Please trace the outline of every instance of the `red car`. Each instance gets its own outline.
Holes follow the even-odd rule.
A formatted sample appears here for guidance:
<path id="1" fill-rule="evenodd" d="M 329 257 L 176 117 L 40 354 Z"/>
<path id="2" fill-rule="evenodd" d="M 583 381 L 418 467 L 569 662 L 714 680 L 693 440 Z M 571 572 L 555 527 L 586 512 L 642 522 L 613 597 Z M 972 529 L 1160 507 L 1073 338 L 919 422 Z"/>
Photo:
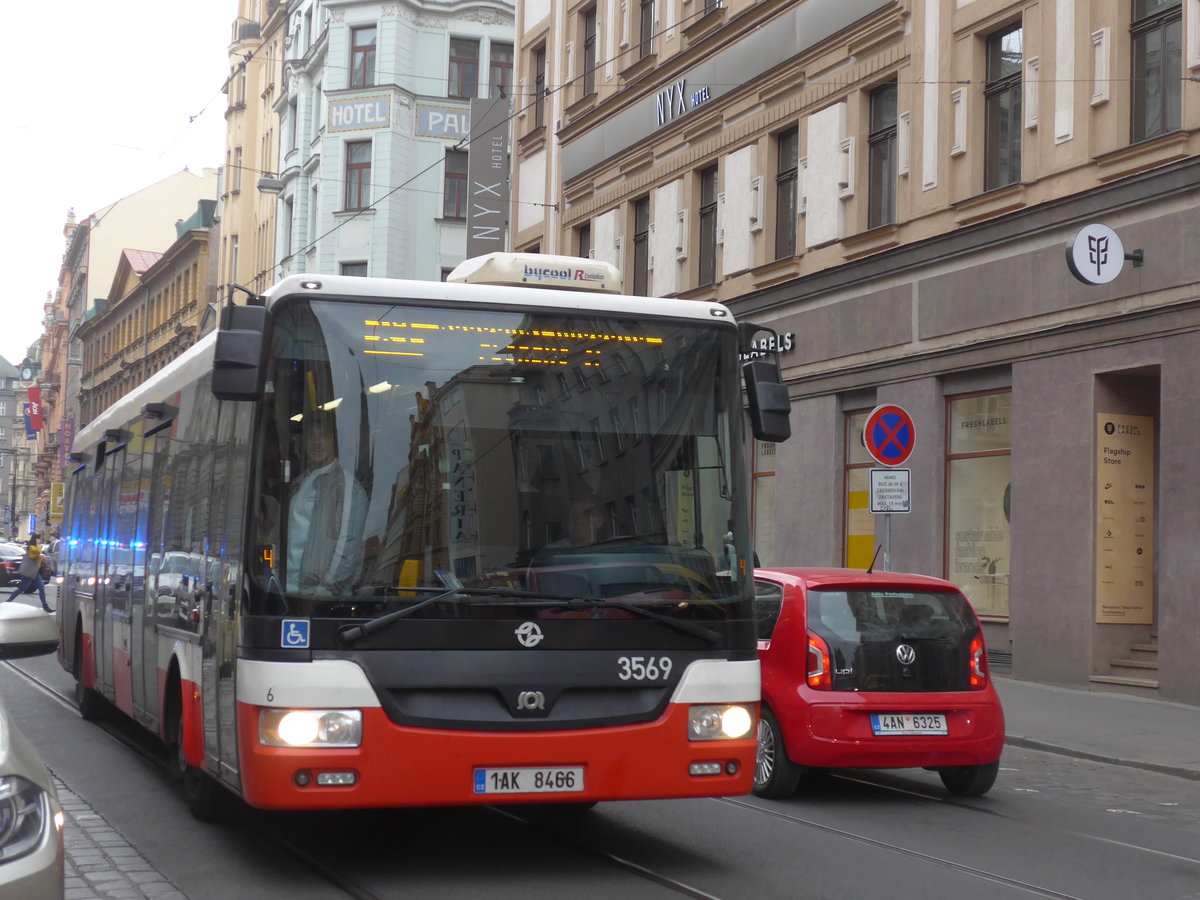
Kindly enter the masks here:
<path id="1" fill-rule="evenodd" d="M 1003 709 L 989 674 L 982 629 L 966 597 L 949 581 L 920 575 L 819 568 L 755 569 L 762 676 L 762 699 L 754 793 L 773 798 L 791 796 L 807 769 L 924 767 L 938 772 L 947 790 L 958 796 L 981 796 L 994 785 L 1005 736 Z"/>

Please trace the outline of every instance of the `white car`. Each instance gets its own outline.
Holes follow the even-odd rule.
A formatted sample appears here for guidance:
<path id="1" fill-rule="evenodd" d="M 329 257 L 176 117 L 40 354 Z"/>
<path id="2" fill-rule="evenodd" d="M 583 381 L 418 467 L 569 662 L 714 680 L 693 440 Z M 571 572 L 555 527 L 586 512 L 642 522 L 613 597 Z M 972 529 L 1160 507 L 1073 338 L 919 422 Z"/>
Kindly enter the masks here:
<path id="1" fill-rule="evenodd" d="M 0 702 L 0 896 L 36 900 L 61 900 L 64 896 L 64 816 L 51 775 L 33 747 L 16 727 L 6 708 Z M 36 607 L 20 603 L 0 603 L 0 659 L 13 659 L 53 653 L 59 643 L 55 619 Z"/>

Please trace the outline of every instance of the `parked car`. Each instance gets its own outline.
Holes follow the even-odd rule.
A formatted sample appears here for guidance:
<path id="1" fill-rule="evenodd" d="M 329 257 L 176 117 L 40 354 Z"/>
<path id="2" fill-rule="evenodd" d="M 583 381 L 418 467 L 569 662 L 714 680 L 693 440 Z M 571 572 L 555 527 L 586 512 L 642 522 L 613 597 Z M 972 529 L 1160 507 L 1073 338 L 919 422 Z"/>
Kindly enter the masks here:
<path id="1" fill-rule="evenodd" d="M 5 707 L 0 701 L 0 864 L 0 896 L 36 900 L 61 900 L 65 893 L 64 815 L 51 775 L 33 747 L 16 727 Z M 58 643 L 57 627 L 53 617 L 26 603 L 0 603 L 0 659 L 12 659 L 53 653 Z"/>
<path id="2" fill-rule="evenodd" d="M 22 560 L 26 553 L 26 544 L 10 542 L 0 542 L 0 587 L 7 586 L 16 586 L 19 580 L 18 571 Z M 41 575 L 45 584 L 50 584 L 53 572 L 52 565 L 43 553 L 40 566 Z M 27 588 L 26 593 L 33 592 Z"/>
<path id="3" fill-rule="evenodd" d="M 937 771 L 948 791 L 958 796 L 979 796 L 990 790 L 996 778 L 1005 735 L 1003 709 L 989 673 L 982 628 L 965 595 L 951 582 L 927 576 L 841 569 L 799 568 L 755 569 L 763 689 L 754 790 L 759 796 L 778 798 L 793 794 L 802 776 L 810 769 L 921 767 Z"/>
<path id="4" fill-rule="evenodd" d="M 21 562 L 25 555 L 25 545 L 12 542 L 0 542 L 0 587 L 16 586 L 19 580 L 18 572 Z"/>
<path id="5" fill-rule="evenodd" d="M 59 571 L 61 549 L 62 543 L 61 539 L 56 538 L 42 545 L 42 558 L 43 562 L 42 571 L 43 577 L 49 584 L 49 579 L 57 575 Z"/>

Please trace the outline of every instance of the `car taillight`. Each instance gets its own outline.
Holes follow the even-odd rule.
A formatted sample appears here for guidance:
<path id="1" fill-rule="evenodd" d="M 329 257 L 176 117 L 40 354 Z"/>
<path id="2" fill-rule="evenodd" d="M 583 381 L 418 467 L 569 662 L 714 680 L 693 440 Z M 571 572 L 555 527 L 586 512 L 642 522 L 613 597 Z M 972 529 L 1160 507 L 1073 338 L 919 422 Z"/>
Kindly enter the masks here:
<path id="1" fill-rule="evenodd" d="M 808 636 L 807 663 L 807 683 L 809 687 L 821 690 L 832 690 L 831 657 L 827 643 L 819 636 L 809 631 Z"/>
<path id="2" fill-rule="evenodd" d="M 981 690 L 985 688 L 987 683 L 987 666 L 983 638 L 981 634 L 977 634 L 973 639 L 970 646 L 969 669 L 969 687 L 973 690 Z"/>

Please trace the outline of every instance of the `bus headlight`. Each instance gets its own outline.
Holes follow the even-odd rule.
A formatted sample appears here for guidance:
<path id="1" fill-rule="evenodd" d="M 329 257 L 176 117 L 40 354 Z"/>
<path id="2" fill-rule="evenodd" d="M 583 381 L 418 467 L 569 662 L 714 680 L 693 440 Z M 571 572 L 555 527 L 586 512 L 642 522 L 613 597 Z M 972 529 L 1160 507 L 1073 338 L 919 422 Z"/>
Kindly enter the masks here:
<path id="1" fill-rule="evenodd" d="M 754 723 L 754 718 L 751 708 L 744 705 L 734 704 L 732 705 L 698 705 L 689 707 L 689 740 L 723 740 L 744 738 L 751 733 Z"/>
<path id="2" fill-rule="evenodd" d="M 277 709 L 261 709 L 259 723 L 259 743 L 266 746 L 285 747 L 343 748 L 360 746 L 362 737 L 362 715 L 360 710 L 354 709 L 331 710 Z"/>

